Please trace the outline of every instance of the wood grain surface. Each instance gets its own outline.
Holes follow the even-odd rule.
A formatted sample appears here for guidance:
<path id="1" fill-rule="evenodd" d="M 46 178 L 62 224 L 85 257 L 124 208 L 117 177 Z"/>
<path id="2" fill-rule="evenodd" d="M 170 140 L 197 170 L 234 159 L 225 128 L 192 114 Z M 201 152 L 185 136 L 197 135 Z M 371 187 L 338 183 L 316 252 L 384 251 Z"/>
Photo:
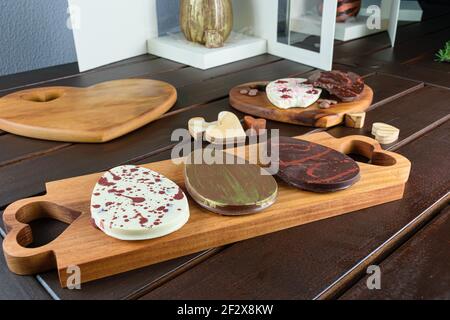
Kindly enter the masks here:
<path id="1" fill-rule="evenodd" d="M 402 156 L 381 150 L 380 146 L 373 140 L 365 137 L 352 136 L 337 140 L 325 133 L 317 133 L 303 138 L 343 152 L 349 152 L 357 148 L 369 158 L 373 155 L 381 153 L 392 159 L 394 164 L 387 166 L 370 165 L 361 163 L 361 181 L 352 188 L 338 193 L 318 194 L 305 192 L 286 186 L 280 186 L 278 202 L 261 214 L 242 217 L 224 217 L 209 213 L 205 210 L 191 204 L 191 218 L 184 228 L 164 238 L 131 243 L 110 238 L 91 226 L 89 211 L 91 189 L 99 178 L 99 174 L 95 174 L 47 184 L 47 196 L 26 199 L 13 204 L 6 209 L 3 216 L 5 224 L 9 232 L 3 244 L 8 265 L 13 272 L 20 274 L 32 274 L 58 268 L 61 286 L 66 286 L 68 266 L 77 265 L 82 269 L 82 283 L 207 249 L 246 239 L 371 206 L 399 199 L 403 196 L 403 191 L 410 172 L 410 162 Z M 30 249 L 25 247 L 32 242 L 32 232 L 27 223 L 43 217 L 50 217 L 71 224 L 56 240 L 42 247 Z M 183 187 L 183 166 L 174 164 L 170 160 L 143 166 L 161 173 Z M 367 145 L 367 148 L 358 148 L 359 144 Z M 358 202 L 350 201 L 356 197 Z"/>
<path id="2" fill-rule="evenodd" d="M 362 112 L 367 110 L 371 105 L 373 98 L 373 91 L 370 87 L 366 85 L 359 100 L 353 102 L 341 103 L 332 106 L 328 109 L 320 109 L 318 103 L 314 103 L 313 105 L 306 108 L 300 108 L 282 109 L 278 108 L 271 103 L 264 91 L 259 91 L 256 96 L 242 95 L 240 91 L 249 87 L 264 86 L 269 82 L 252 82 L 233 87 L 229 93 L 230 105 L 234 108 L 244 113 L 271 120 L 301 125 L 325 128 L 331 127 L 343 123 L 345 114 L 349 112 Z"/>
<path id="3" fill-rule="evenodd" d="M 64 87 L 48 87 L 19 91 L 8 95 L 0 99 L 0 129 L 19 135 L 35 138 L 50 140 L 72 142 L 106 142 L 121 136 L 147 124 L 158 118 L 166 112 L 175 104 L 177 97 L 176 89 L 169 84 L 160 81 L 141 79 L 134 79 L 130 80 L 120 80 L 107 82 L 86 88 Z"/>
<path id="4" fill-rule="evenodd" d="M 447 207 L 434 219 L 379 265 L 382 277 L 381 290 L 368 290 L 367 285 L 367 276 L 362 279 L 354 286 L 339 298 L 345 300 L 424 300 L 433 299 L 446 300 L 450 299 L 450 294 L 448 286 L 450 282 L 450 259 L 448 250 L 450 221 L 450 207 Z"/>

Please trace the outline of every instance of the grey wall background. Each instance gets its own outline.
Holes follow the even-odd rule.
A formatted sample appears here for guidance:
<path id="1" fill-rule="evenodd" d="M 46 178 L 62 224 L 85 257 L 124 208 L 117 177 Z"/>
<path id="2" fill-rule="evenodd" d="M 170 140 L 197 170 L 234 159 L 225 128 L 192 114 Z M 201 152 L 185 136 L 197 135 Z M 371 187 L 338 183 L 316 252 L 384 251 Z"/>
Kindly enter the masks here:
<path id="1" fill-rule="evenodd" d="M 73 62 L 77 61 L 72 31 L 65 26 L 68 18 L 67 9 L 68 5 L 67 0 L 0 0 L 0 76 Z M 160 34 L 179 31 L 178 21 L 179 0 L 157 0 L 158 23 Z"/>
<path id="2" fill-rule="evenodd" d="M 157 0 L 158 29 L 159 35 L 162 35 L 179 31 L 179 0 Z"/>
<path id="3" fill-rule="evenodd" d="M 67 10 L 67 0 L 0 0 L 0 75 L 4 75 L 72 62 L 76 61 L 76 56 L 72 32 L 66 26 L 66 22 L 68 17 Z"/>

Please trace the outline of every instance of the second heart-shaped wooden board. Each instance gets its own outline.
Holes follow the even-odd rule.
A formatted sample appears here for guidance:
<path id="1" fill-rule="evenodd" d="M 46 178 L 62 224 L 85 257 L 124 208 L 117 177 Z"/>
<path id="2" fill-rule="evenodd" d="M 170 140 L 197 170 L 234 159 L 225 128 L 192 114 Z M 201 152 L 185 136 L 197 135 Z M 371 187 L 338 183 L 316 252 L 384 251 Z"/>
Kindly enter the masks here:
<path id="1" fill-rule="evenodd" d="M 259 91 L 256 96 L 252 96 L 241 94 L 241 90 L 251 87 L 264 87 L 270 82 L 253 82 L 240 85 L 232 89 L 229 94 L 230 103 L 232 107 L 244 113 L 263 118 L 276 121 L 294 124 L 317 127 L 326 128 L 337 125 L 344 121 L 345 114 L 353 112 L 362 112 L 367 110 L 372 103 L 373 97 L 373 91 L 370 87 L 366 85 L 359 100 L 345 103 L 342 102 L 332 106 L 328 109 L 320 109 L 318 102 L 306 108 L 302 108 L 280 109 L 273 105 L 269 100 L 265 92 Z"/>
<path id="2" fill-rule="evenodd" d="M 106 142 L 126 134 L 155 120 L 165 113 L 175 104 L 177 97 L 176 89 L 170 84 L 159 81 L 144 79 L 129 79 L 105 82 L 87 88 L 67 87 L 47 87 L 24 90 L 10 94 L 0 99 L 0 129 L 12 133 L 28 137 L 57 141 L 99 143 Z"/>

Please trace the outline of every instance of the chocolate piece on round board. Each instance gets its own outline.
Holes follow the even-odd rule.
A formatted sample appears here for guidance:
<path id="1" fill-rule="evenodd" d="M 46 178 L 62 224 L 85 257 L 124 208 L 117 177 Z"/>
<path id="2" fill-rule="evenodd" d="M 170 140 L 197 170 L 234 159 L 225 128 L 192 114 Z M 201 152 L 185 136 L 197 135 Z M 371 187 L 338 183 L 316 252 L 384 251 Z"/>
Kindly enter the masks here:
<path id="1" fill-rule="evenodd" d="M 96 226 L 107 235 L 122 240 L 145 240 L 164 236 L 174 232 L 186 224 L 189 218 L 189 208 L 187 198 L 179 186 L 159 173 L 142 167 L 128 165 L 114 168 L 104 173 L 95 186 L 91 197 L 91 216 Z"/>
<path id="2" fill-rule="evenodd" d="M 280 137 L 278 144 L 273 140 L 271 141 L 272 147 L 279 147 L 279 169 L 277 176 L 289 185 L 305 190 L 315 192 L 332 192 L 342 190 L 350 187 L 360 179 L 360 169 L 357 163 L 348 156 L 333 149 L 312 142 L 286 137 Z"/>
<path id="3" fill-rule="evenodd" d="M 276 200 L 278 189 L 277 183 L 271 175 L 267 173 L 263 175 L 264 170 L 255 164 L 251 164 L 240 158 L 241 163 L 237 162 L 236 156 L 219 151 L 217 151 L 223 160 L 222 164 L 209 164 L 205 163 L 199 164 L 191 163 L 187 162 L 184 170 L 186 188 L 191 196 L 200 206 L 205 208 L 210 211 L 224 215 L 234 216 L 252 214 L 262 211 L 272 205 Z"/>
<path id="4" fill-rule="evenodd" d="M 309 77 L 308 82 L 314 86 L 322 88 L 328 91 L 332 95 L 338 97 L 341 101 L 345 102 L 349 102 L 357 100 L 360 96 L 363 91 L 365 86 L 363 78 L 356 74 L 352 72 L 344 72 L 337 70 L 332 70 L 334 71 L 323 72 L 320 71 L 315 73 Z"/>

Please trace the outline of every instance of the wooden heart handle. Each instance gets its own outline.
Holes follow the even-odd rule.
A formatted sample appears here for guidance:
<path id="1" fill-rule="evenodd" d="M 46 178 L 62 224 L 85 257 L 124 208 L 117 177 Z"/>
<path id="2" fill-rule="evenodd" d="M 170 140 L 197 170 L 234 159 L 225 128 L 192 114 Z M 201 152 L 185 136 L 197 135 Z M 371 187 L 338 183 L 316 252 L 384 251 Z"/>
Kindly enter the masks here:
<path id="1" fill-rule="evenodd" d="M 394 166 L 397 162 L 396 157 L 399 157 L 399 155 L 388 151 L 383 150 L 380 144 L 375 140 L 369 137 L 358 135 L 353 135 L 351 136 L 347 136 L 336 140 L 336 144 L 338 147 L 340 152 L 347 154 L 352 154 L 350 153 L 358 154 L 370 159 L 370 164 L 374 165 L 385 166 Z"/>
<path id="2" fill-rule="evenodd" d="M 31 228 L 28 224 L 33 221 L 44 218 L 51 218 L 69 224 L 76 220 L 82 213 L 58 205 L 54 203 L 47 201 L 46 196 L 42 196 L 19 201 L 9 206 L 5 211 L 3 217 L 6 228 L 8 232 L 6 237 L 3 242 L 3 248 L 5 256 L 9 269 L 13 272 L 20 275 L 25 275 L 34 274 L 47 271 L 56 268 L 56 259 L 53 249 L 54 245 L 58 238 L 42 247 L 34 248 L 25 247 L 33 242 L 33 237 Z"/>

